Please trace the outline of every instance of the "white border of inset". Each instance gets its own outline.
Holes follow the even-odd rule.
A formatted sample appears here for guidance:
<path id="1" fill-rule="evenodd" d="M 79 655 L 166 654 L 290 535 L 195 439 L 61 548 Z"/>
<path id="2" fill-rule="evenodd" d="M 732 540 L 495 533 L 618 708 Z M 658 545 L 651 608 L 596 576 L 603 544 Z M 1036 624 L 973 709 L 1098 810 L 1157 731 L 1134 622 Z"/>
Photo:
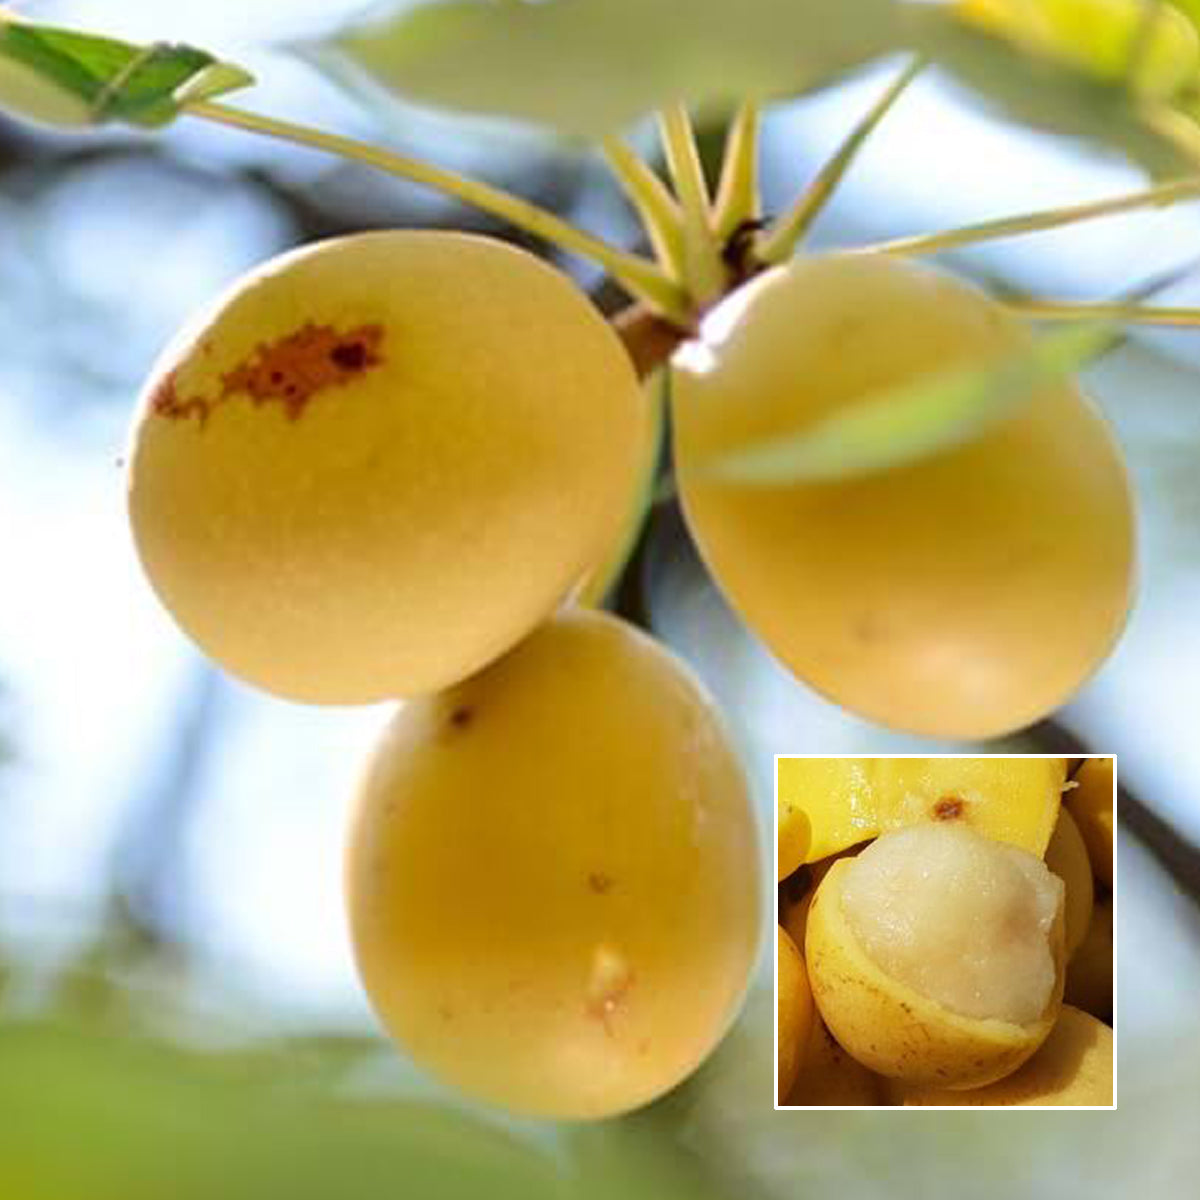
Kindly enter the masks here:
<path id="1" fill-rule="evenodd" d="M 772 791 L 774 800 L 772 867 L 776 878 L 772 903 L 774 922 L 779 926 L 778 871 L 778 813 L 779 762 L 783 759 L 912 759 L 1005 758 L 1010 759 L 1111 758 L 1113 762 L 1113 880 L 1112 897 L 1114 916 L 1113 951 L 1114 992 L 1113 999 L 1114 1062 L 1113 1069 L 1113 1102 L 1111 1106 L 1089 1105 L 1058 1106 L 1048 1105 L 974 1105 L 970 1106 L 926 1105 L 908 1107 L 896 1105 L 821 1105 L 787 1106 L 780 1104 L 778 1098 L 778 954 L 774 955 L 772 971 L 774 1069 L 772 1073 L 773 1111 L 789 1113 L 829 1111 L 871 1112 L 887 1110 L 949 1112 L 981 1111 L 994 1112 L 1078 1112 L 1083 1111 L 1112 1112 L 1118 1109 L 1118 1053 L 1117 1034 L 1119 1019 L 1116 982 L 1118 963 L 1118 953 L 1115 917 L 1118 909 L 1119 844 L 1117 810 L 1119 799 L 1118 759 L 1115 754 L 1091 753 L 1085 755 L 1033 754 L 997 754 L 993 755 L 949 754 L 816 754 L 791 753 L 774 755 Z"/>

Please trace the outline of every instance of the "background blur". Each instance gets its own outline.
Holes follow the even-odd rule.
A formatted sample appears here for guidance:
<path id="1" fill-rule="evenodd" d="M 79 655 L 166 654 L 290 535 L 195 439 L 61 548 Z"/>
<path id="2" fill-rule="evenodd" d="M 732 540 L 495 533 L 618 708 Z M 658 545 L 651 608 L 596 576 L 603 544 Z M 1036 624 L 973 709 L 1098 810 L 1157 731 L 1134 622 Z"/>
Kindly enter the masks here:
<path id="1" fill-rule="evenodd" d="M 1052 1138 L 1025 1123 L 1020 1154 L 983 1149 L 1000 1138 L 974 1118 L 921 1126 L 911 1118 L 771 1115 L 769 1074 L 749 1082 L 762 1046 L 730 1050 L 684 1095 L 625 1128 L 585 1134 L 498 1122 L 439 1094 L 382 1047 L 352 969 L 340 898 L 341 832 L 358 765 L 384 710 L 311 711 L 254 694 L 208 667 L 158 608 L 135 564 L 123 514 L 122 443 L 138 389 L 160 347 L 191 311 L 252 264 L 297 242 L 368 226 L 437 225 L 503 230 L 418 188 L 306 151 L 185 121 L 162 134 L 52 135 L 0 119 L 0 1130 L 0 1143 L 109 1149 L 80 1168 L 93 1195 L 135 1195 L 115 1130 L 142 1129 L 128 1150 L 155 1195 L 153 1156 L 201 1125 L 180 1080 L 198 1073 L 196 1114 L 223 1105 L 252 1122 L 281 1088 L 327 1098 L 386 1096 L 403 1114 L 324 1150 L 353 1157 L 362 1195 L 558 1195 L 568 1186 L 615 1194 L 796 1195 L 797 1163 L 814 1188 L 835 1183 L 847 1194 L 921 1194 L 962 1167 L 972 1146 L 1000 1185 L 1030 1194 L 1122 1194 L 1135 1166 L 1110 1147 L 1157 1139 L 1142 1191 L 1170 1196 L 1194 1168 L 1200 1058 L 1172 1053 L 1200 1033 L 1200 906 L 1163 868 L 1163 855 L 1200 886 L 1180 842 L 1200 843 L 1200 333 L 1139 333 L 1089 372 L 1089 387 L 1117 427 L 1136 478 L 1142 521 L 1142 593 L 1118 653 L 1061 717 L 1062 729 L 1094 751 L 1119 755 L 1121 779 L 1156 818 L 1120 841 L 1118 917 L 1122 1113 L 1086 1119 L 1127 1123 L 1085 1162 L 1085 1118 L 1039 1118 L 1073 1133 Z M 249 66 L 260 78 L 249 107 L 396 146 L 509 186 L 616 241 L 629 242 L 635 227 L 595 155 L 528 129 L 351 96 L 283 47 L 363 7 L 343 0 L 46 2 L 19 5 L 23 14 L 142 41 L 187 40 Z M 819 241 L 842 246 L 1107 195 L 1145 184 L 1143 172 L 1117 155 L 1007 123 L 935 70 L 913 85 L 820 221 Z M 659 521 L 645 568 L 653 624 L 705 677 L 737 724 L 769 822 L 771 754 L 906 750 L 928 745 L 859 723 L 804 691 L 737 627 L 692 560 L 669 513 Z M 949 260 L 978 278 L 1056 297 L 1108 298 L 1200 254 L 1200 213 L 1193 204 L 996 243 Z M 878 92 L 891 63 L 772 110 L 764 146 L 768 209 L 778 211 Z M 333 1194 L 301 1153 L 289 1194 Z M 39 1086 L 63 1108 L 57 1129 L 36 1127 Z M 193 1154 L 211 1170 L 228 1148 L 207 1132 Z M 20 1183 L 35 1198 L 69 1195 L 70 1171 L 56 1184 Z M 1162 302 L 1200 304 L 1200 284 L 1180 283 Z M 282 1123 L 275 1133 L 298 1153 L 309 1131 Z M 1017 747 L 1040 749 L 1057 735 L 1043 730 Z M 220 1173 L 204 1177 L 225 1196 L 232 1186 Z M 595 276 L 564 259 L 585 284 Z"/>

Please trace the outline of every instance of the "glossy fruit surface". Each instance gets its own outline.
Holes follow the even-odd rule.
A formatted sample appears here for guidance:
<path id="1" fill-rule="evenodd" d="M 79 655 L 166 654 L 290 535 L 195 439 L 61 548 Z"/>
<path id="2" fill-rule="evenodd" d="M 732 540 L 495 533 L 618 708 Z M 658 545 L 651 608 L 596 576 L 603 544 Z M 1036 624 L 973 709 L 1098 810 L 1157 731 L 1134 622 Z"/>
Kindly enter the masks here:
<path id="1" fill-rule="evenodd" d="M 832 481 L 787 483 L 730 481 L 718 473 L 728 456 L 776 439 L 792 438 L 866 400 L 935 372 L 984 365 L 1028 346 L 1028 329 L 975 287 L 918 263 L 873 253 L 803 257 L 763 274 L 710 312 L 697 339 L 676 354 L 673 365 L 675 452 L 681 496 L 690 528 L 718 584 L 754 632 L 797 677 L 846 708 L 888 726 L 927 735 L 969 738 L 997 735 L 1026 725 L 1064 702 L 1106 656 L 1123 626 L 1130 600 L 1133 565 L 1133 514 L 1125 468 L 1108 426 L 1071 383 L 1043 387 L 1027 404 L 963 442 L 914 461 Z"/>
<path id="2" fill-rule="evenodd" d="M 357 804 L 348 853 L 347 894 L 357 960 L 368 995 L 387 1029 L 418 1063 L 472 1096 L 520 1112 L 559 1118 L 599 1117 L 634 1108 L 665 1092 L 696 1068 L 720 1038 L 741 1002 L 759 945 L 762 885 L 755 820 L 743 776 L 712 704 L 681 664 L 662 647 L 616 618 L 574 609 L 554 618 L 490 668 L 441 695 L 403 705 L 374 755 Z"/>
<path id="3" fill-rule="evenodd" d="M 964 824 L 996 840 L 1023 848 L 1040 857 L 1044 854 L 1056 822 L 1066 777 L 1066 764 L 1063 758 L 989 756 L 933 758 L 779 758 L 777 766 L 780 815 L 810 825 L 807 861 L 818 862 L 883 832 L 921 823 Z"/>
<path id="4" fill-rule="evenodd" d="M 242 279 L 166 350 L 145 389 L 130 452 L 130 513 L 138 551 L 155 590 L 183 629 L 227 670 L 280 696 L 313 703 L 353 703 L 425 693 L 453 684 L 506 651 L 554 608 L 616 537 L 648 435 L 648 412 L 623 346 L 585 296 L 565 276 L 528 253 L 490 238 L 444 232 L 393 230 L 334 239 L 279 257 Z"/>

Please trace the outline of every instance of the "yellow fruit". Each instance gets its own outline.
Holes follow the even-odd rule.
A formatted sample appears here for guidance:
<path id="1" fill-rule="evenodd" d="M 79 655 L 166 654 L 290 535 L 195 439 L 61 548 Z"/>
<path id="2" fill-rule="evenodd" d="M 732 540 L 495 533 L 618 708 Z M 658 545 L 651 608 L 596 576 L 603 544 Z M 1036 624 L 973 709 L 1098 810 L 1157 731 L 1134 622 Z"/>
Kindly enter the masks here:
<path id="1" fill-rule="evenodd" d="M 283 697 L 319 703 L 351 703 L 427 693 L 454 683 L 509 649 L 555 607 L 615 538 L 647 436 L 647 409 L 624 348 L 587 299 L 566 277 L 529 254 L 493 239 L 442 232 L 393 230 L 326 241 L 273 260 L 241 281 L 164 352 L 146 388 L 132 439 L 129 504 L 136 544 L 152 584 L 183 629 L 226 669 Z"/>
<path id="2" fill-rule="evenodd" d="M 809 1040 L 803 1055 L 803 1065 L 785 1102 L 789 1105 L 806 1106 L 877 1106 L 888 1104 L 888 1095 L 884 1080 L 869 1070 L 842 1049 L 817 1016 L 812 1022 Z"/>
<path id="3" fill-rule="evenodd" d="M 1060 807 L 1058 819 L 1045 854 L 1046 867 L 1063 881 L 1065 889 L 1064 914 L 1064 947 L 1066 956 L 1069 961 L 1084 940 L 1092 918 L 1094 904 L 1095 884 L 1087 850 L 1076 824 L 1067 808 Z"/>
<path id="4" fill-rule="evenodd" d="M 996 757 L 967 758 L 781 758 L 778 762 L 778 800 L 780 811 L 803 814 L 812 827 L 807 861 L 820 860 L 888 830 L 928 821 L 968 825 L 995 839 L 1021 847 L 1040 857 L 1045 853 L 1058 815 L 1066 768 L 1063 758 Z"/>
<path id="5" fill-rule="evenodd" d="M 964 443 L 903 465 L 828 482 L 748 483 L 720 479 L 715 468 L 732 453 L 809 430 L 864 399 L 937 371 L 986 363 L 1029 345 L 1029 331 L 975 287 L 915 262 L 884 255 L 844 254 L 807 257 L 765 273 L 712 310 L 695 341 L 675 355 L 672 403 L 679 488 L 689 524 L 714 577 L 745 621 L 796 676 L 842 706 L 883 724 L 927 735 L 967 738 L 992 736 L 1024 726 L 1060 705 L 1107 655 L 1125 621 L 1131 590 L 1133 526 L 1130 492 L 1120 454 L 1104 421 L 1072 384 L 1047 386 L 1021 408 Z"/>
<path id="6" fill-rule="evenodd" d="M 785 901 L 781 896 L 780 909 L 781 925 L 799 948 L 805 945 L 808 915 L 816 890 L 832 866 L 843 857 L 850 857 L 858 853 L 861 847 L 854 847 L 837 855 L 815 862 L 808 867 L 803 877 L 804 887 L 791 893 Z"/>
<path id="7" fill-rule="evenodd" d="M 649 511 L 654 503 L 662 455 L 665 423 L 665 373 L 660 370 L 644 381 L 642 388 L 647 408 L 648 420 L 638 467 L 636 484 L 626 498 L 618 532 L 577 588 L 573 596 L 574 602 L 587 607 L 602 607 L 615 592 L 636 551 Z"/>
<path id="8" fill-rule="evenodd" d="M 1066 793 L 1065 801 L 1075 820 L 1087 848 L 1095 876 L 1110 889 L 1113 881 L 1114 761 L 1111 757 L 1088 758 L 1076 776 L 1077 787 Z"/>
<path id="9" fill-rule="evenodd" d="M 777 880 L 784 880 L 806 861 L 811 839 L 811 826 L 804 810 L 780 793 L 777 797 Z"/>
<path id="10" fill-rule="evenodd" d="M 790 1090 L 802 1065 L 813 1021 L 813 1002 L 803 958 L 793 941 L 781 927 L 777 927 L 777 1093 L 781 1103 Z"/>
<path id="11" fill-rule="evenodd" d="M 1054 1028 L 1038 1051 L 1016 1072 L 986 1087 L 965 1091 L 926 1089 L 908 1091 L 902 1102 L 907 1105 L 960 1105 L 1049 1106 L 1112 1105 L 1114 1098 L 1114 1037 L 1110 1028 L 1090 1015 L 1064 1004 Z"/>
<path id="12" fill-rule="evenodd" d="M 835 863 L 818 890 L 809 915 L 806 956 L 815 1002 L 823 1020 L 839 1044 L 870 1070 L 904 1082 L 955 1088 L 981 1086 L 1012 1072 L 1035 1051 L 1053 1025 L 1062 994 L 1062 885 L 1032 854 L 984 837 L 965 827 L 928 824 L 885 834 L 854 859 Z"/>
<path id="13" fill-rule="evenodd" d="M 710 701 L 675 657 L 628 625 L 600 613 L 572 609 L 554 618 L 490 668 L 442 694 L 403 705 L 376 752 L 359 796 L 350 836 L 347 891 L 354 945 L 363 983 L 384 1025 L 417 1062 L 474 1097 L 524 1113 L 560 1118 L 595 1118 L 640 1106 L 675 1085 L 699 1064 L 724 1032 L 741 1001 L 759 944 L 761 896 L 755 821 L 746 783 Z"/>
<path id="14" fill-rule="evenodd" d="M 1111 1025 L 1113 1020 L 1113 985 L 1114 981 L 1113 960 L 1113 905 L 1111 897 L 1096 904 L 1086 936 L 1067 966 L 1064 999 L 1072 1005 Z"/>

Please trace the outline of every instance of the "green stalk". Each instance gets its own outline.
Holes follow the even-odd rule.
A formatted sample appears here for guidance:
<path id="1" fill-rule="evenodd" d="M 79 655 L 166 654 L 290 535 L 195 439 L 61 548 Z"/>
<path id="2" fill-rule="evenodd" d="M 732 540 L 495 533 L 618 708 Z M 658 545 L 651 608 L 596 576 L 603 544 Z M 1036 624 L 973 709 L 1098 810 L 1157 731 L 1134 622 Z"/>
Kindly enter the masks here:
<path id="1" fill-rule="evenodd" d="M 1026 317 L 1037 320 L 1064 320 L 1097 319 L 1110 320 L 1120 323 L 1143 324 L 1188 328 L 1200 327 L 1200 308 L 1143 305 L 1117 302 L 1065 302 L 1037 299 L 1005 300 L 1005 306 Z"/>
<path id="2" fill-rule="evenodd" d="M 1180 201 L 1200 198 L 1200 177 L 1189 177 L 1135 192 L 1103 200 L 983 222 L 939 233 L 902 238 L 863 247 L 860 252 L 917 255 L 979 243 L 1004 237 L 1053 229 L 1083 221 L 1152 207 L 1167 207 Z"/>
<path id="3" fill-rule="evenodd" d="M 790 211 L 780 218 L 758 241 L 754 256 L 764 264 L 773 265 L 783 262 L 792 256 L 798 244 L 827 203 L 870 136 L 925 65 L 925 60 L 919 57 L 912 60 L 853 128 Z"/>
<path id="4" fill-rule="evenodd" d="M 685 282 L 692 301 L 701 308 L 721 295 L 726 288 L 727 274 L 712 226 L 711 202 L 702 167 L 691 121 L 685 106 L 677 103 L 664 110 L 659 117 L 661 134 L 668 165 L 682 211 L 685 260 Z"/>
<path id="5" fill-rule="evenodd" d="M 725 245 L 738 228 L 759 218 L 761 209 L 758 161 L 761 107 L 757 101 L 746 101 L 739 108 L 730 126 L 727 137 L 713 221 L 716 237 L 720 245 Z"/>
<path id="6" fill-rule="evenodd" d="M 546 210 L 500 189 L 448 170 L 351 139 L 212 102 L 200 102 L 187 107 L 188 114 L 205 120 L 329 152 L 441 191 L 562 248 L 598 262 L 629 294 L 670 319 L 686 320 L 687 306 L 679 286 L 649 260 L 623 251 L 577 228 Z"/>
<path id="7" fill-rule="evenodd" d="M 629 202 L 637 213 L 661 267 L 672 280 L 682 284 L 685 258 L 682 215 L 678 204 L 661 178 L 628 144 L 618 137 L 610 136 L 603 140 L 602 147 L 610 167 Z"/>

